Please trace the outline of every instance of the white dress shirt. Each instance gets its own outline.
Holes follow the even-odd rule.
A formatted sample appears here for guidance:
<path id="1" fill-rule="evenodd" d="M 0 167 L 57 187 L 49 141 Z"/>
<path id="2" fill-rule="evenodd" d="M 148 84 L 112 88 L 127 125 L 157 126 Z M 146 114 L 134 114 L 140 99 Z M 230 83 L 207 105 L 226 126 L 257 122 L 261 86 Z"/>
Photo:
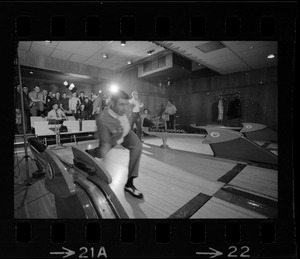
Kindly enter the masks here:
<path id="1" fill-rule="evenodd" d="M 112 110 L 108 108 L 108 113 L 114 118 L 119 120 L 122 128 L 123 128 L 123 132 L 122 137 L 118 140 L 117 141 L 118 144 L 120 144 L 124 141 L 124 137 L 130 132 L 131 128 L 129 120 L 126 114 L 125 114 L 122 116 L 119 115 Z"/>
<path id="2" fill-rule="evenodd" d="M 140 107 L 141 109 L 144 105 L 145 104 L 141 103 L 137 100 L 133 98 L 129 100 L 129 104 L 130 103 L 135 105 L 132 111 L 132 112 L 137 113 L 141 112 L 140 111 Z"/>
<path id="3" fill-rule="evenodd" d="M 59 120 L 65 118 L 66 118 L 66 116 L 64 112 L 60 109 L 59 108 L 56 112 L 53 108 L 52 110 L 48 112 L 47 118 L 50 119 L 54 119 Z"/>

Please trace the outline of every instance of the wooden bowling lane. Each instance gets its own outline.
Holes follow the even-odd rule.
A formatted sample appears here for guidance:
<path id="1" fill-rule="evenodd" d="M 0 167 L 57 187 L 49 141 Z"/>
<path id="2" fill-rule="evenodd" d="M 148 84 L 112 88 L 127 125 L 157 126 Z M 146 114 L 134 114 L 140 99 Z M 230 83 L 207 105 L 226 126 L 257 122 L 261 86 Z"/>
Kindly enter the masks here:
<path id="1" fill-rule="evenodd" d="M 175 149 L 185 151 L 198 153 L 210 155 L 214 155 L 209 145 L 202 144 L 202 142 L 204 138 L 204 136 L 192 136 L 192 134 L 191 133 L 188 137 L 183 134 L 174 134 L 175 136 L 167 138 L 167 144 L 171 149 Z M 146 144 L 150 144 L 158 146 L 162 146 L 162 139 L 158 137 L 146 137 L 143 139 Z"/>
<path id="2" fill-rule="evenodd" d="M 278 176 L 277 171 L 269 169 L 255 167 L 249 165 L 239 172 L 239 174 L 217 191 L 210 200 L 193 215 L 192 218 L 212 218 L 214 214 L 215 217 L 232 218 L 238 217 L 245 218 L 249 217 L 260 218 L 277 218 L 278 206 L 277 202 L 278 198 Z"/>
<path id="3" fill-rule="evenodd" d="M 117 196 L 130 218 L 267 218 L 276 214 L 277 190 L 277 171 L 253 166 L 230 160 L 222 159 L 194 152 L 190 152 L 174 149 L 163 149 L 158 146 L 144 142 L 140 167 L 140 174 L 134 183 L 144 194 L 144 199 L 140 200 L 133 197 L 123 190 L 127 178 L 129 155 L 129 151 L 118 145 L 109 152 L 105 161 L 105 167 L 111 175 L 113 180 L 110 186 Z M 39 181 L 29 187 L 15 188 L 15 218 L 56 218 L 54 198 L 45 188 L 43 180 Z M 68 148 L 53 150 L 59 157 L 72 164 L 74 159 L 71 147 L 74 143 L 63 144 Z M 83 149 L 92 148 L 98 145 L 98 140 L 92 140 L 77 143 Z M 22 161 L 20 175 L 16 180 L 21 182 L 25 175 L 24 163 Z M 270 207 L 261 211 L 252 208 L 258 204 L 265 204 Z M 32 160 L 30 172 L 38 170 Z M 255 204 L 256 198 L 250 195 L 263 197 Z M 263 199 L 273 200 L 268 203 Z M 254 204 L 249 207 L 249 200 Z"/>
<path id="4" fill-rule="evenodd" d="M 229 202 L 213 197 L 208 201 L 208 202 L 203 205 L 200 210 L 199 210 L 190 218 L 193 219 L 201 219 L 199 218 L 208 219 L 216 219 L 214 218 L 223 219 L 230 219 L 243 218 L 247 219 L 252 218 L 267 218 L 267 216 L 265 216 L 255 211 L 248 209 L 242 207 L 233 203 Z"/>
<path id="5" fill-rule="evenodd" d="M 278 171 L 270 169 L 257 167 L 249 165 L 241 171 L 236 177 L 229 182 L 229 184 L 237 187 L 242 188 L 251 192 L 256 193 L 264 197 L 277 201 L 278 199 Z"/>
<path id="6" fill-rule="evenodd" d="M 221 199 L 214 196 L 220 192 L 222 187 L 226 186 L 246 170 L 249 173 L 248 167 L 252 167 L 229 160 L 222 160 L 211 157 L 205 156 L 195 153 L 172 149 L 163 149 L 157 146 L 144 143 L 140 169 L 140 175 L 135 181 L 136 187 L 142 191 L 144 195 L 144 199 L 140 200 L 133 197 L 124 191 L 124 186 L 127 179 L 129 152 L 123 148 L 119 146 L 111 150 L 108 154 L 105 163 L 105 167 L 111 175 L 113 180 L 110 186 L 119 199 L 130 218 L 188 218 L 203 217 L 207 208 L 214 203 L 213 208 L 218 204 L 226 207 L 226 211 L 231 211 L 226 215 L 222 212 L 210 215 L 209 218 L 227 217 L 240 218 L 260 218 L 265 216 L 242 205 L 243 203 L 235 204 Z M 61 157 L 66 158 L 71 162 L 73 158 L 71 150 L 68 148 L 55 151 Z M 87 141 L 78 144 L 84 149 L 87 147 L 91 148 L 98 144 L 97 141 Z M 270 170 L 253 167 L 259 172 L 267 172 Z"/>
<path id="7" fill-rule="evenodd" d="M 254 141 L 255 143 L 268 150 L 274 154 L 278 156 L 278 144 L 277 142 L 263 141 Z"/>

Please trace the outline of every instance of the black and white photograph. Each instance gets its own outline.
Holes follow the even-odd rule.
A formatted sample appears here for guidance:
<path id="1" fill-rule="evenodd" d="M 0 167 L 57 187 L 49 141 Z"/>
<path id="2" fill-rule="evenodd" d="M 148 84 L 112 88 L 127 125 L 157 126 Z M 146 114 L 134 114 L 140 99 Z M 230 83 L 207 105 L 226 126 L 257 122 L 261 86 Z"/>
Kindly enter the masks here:
<path id="1" fill-rule="evenodd" d="M 278 145 L 278 41 L 58 41 L 45 40 L 36 41 L 17 41 L 14 65 L 14 105 L 15 109 L 14 146 L 14 219 L 276 219 L 278 215 L 278 158 L 281 154 Z"/>

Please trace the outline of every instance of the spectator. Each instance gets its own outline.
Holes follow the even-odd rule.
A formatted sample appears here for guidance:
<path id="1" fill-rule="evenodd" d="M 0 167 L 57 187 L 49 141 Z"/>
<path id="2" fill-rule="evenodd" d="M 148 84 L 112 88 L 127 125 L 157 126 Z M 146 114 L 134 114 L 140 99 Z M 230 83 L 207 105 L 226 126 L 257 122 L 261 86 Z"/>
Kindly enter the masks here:
<path id="1" fill-rule="evenodd" d="M 151 114 L 150 116 L 149 111 L 146 107 L 143 111 L 143 115 L 142 113 L 141 118 L 142 126 L 145 127 L 152 127 L 156 125 L 151 121 Z"/>
<path id="2" fill-rule="evenodd" d="M 84 96 L 84 91 L 81 91 L 79 95 L 79 99 L 81 104 L 85 103 L 84 102 L 85 97 Z"/>
<path id="3" fill-rule="evenodd" d="M 100 95 L 93 94 L 93 98 L 92 96 L 93 103 L 92 105 L 93 107 L 92 112 L 92 116 L 94 119 L 96 115 L 99 114 L 102 109 L 102 96 Z"/>
<path id="4" fill-rule="evenodd" d="M 50 120 L 56 120 L 67 119 L 67 118 L 64 112 L 60 109 L 59 108 L 58 104 L 56 102 L 53 106 L 53 108 L 48 114 L 47 119 Z"/>
<path id="5" fill-rule="evenodd" d="M 162 116 L 162 118 L 166 121 L 167 125 L 167 129 L 174 129 L 174 118 L 176 111 L 177 113 L 177 108 L 173 105 L 171 100 L 168 100 L 168 103 L 164 112 Z"/>
<path id="6" fill-rule="evenodd" d="M 37 84 L 34 88 L 35 89 L 28 94 L 30 95 L 28 95 L 31 101 L 30 105 L 29 103 L 31 115 L 34 116 L 40 116 L 42 113 L 44 109 L 44 104 L 45 104 L 43 99 L 43 95 L 40 91 L 40 88 Z"/>
<path id="7" fill-rule="evenodd" d="M 133 91 L 132 94 L 132 99 L 129 100 L 129 102 L 132 106 L 133 107 L 132 112 L 132 130 L 135 123 L 137 130 L 137 135 L 141 140 L 142 128 L 141 130 L 141 125 L 140 110 L 143 106 L 144 105 L 139 98 L 139 94 L 137 91 Z"/>
<path id="8" fill-rule="evenodd" d="M 69 113 L 69 98 L 67 98 L 67 96 L 65 92 L 62 95 L 60 106 L 60 108 L 63 112 L 64 111 L 65 114 Z"/>
<path id="9" fill-rule="evenodd" d="M 52 99 L 52 107 L 54 104 L 58 104 L 59 109 L 60 107 L 61 101 L 60 92 L 56 92 L 55 94 L 55 98 Z"/>
<path id="10" fill-rule="evenodd" d="M 43 112 L 40 114 L 44 114 L 42 115 L 47 116 L 48 111 L 47 110 L 47 99 L 48 93 L 47 89 L 43 89 L 42 92 L 43 96 L 44 108 Z"/>
<path id="11" fill-rule="evenodd" d="M 48 113 L 52 108 L 53 104 L 52 102 L 53 96 L 53 95 L 52 91 L 49 91 L 49 92 L 46 98 L 46 102 L 45 107 L 47 115 Z"/>
<path id="12" fill-rule="evenodd" d="M 31 132 L 31 124 L 30 117 L 31 117 L 29 104 L 30 104 L 31 101 L 28 95 L 28 88 L 29 87 L 25 86 L 24 85 L 23 90 L 24 96 L 23 94 L 24 100 L 24 107 L 25 115 L 27 118 L 27 132 Z"/>
<path id="13" fill-rule="evenodd" d="M 87 119 L 85 120 L 91 119 L 92 115 L 93 107 L 93 102 L 87 97 L 85 97 L 84 102 L 84 119 Z"/>
<path id="14" fill-rule="evenodd" d="M 69 100 L 69 111 L 73 114 L 71 115 L 75 116 L 77 108 L 80 104 L 80 101 L 78 97 L 77 98 L 77 94 L 78 93 L 74 92 L 73 91 L 72 96 Z"/>
<path id="15" fill-rule="evenodd" d="M 21 93 L 20 90 L 20 85 L 17 85 L 15 95 L 15 103 L 16 121 L 16 130 L 18 134 L 23 134 L 23 127 L 20 126 L 24 123 L 23 121 L 22 114 Z M 26 133 L 29 133 L 31 128 L 30 129 L 29 107 L 28 100 L 25 95 L 24 93 L 23 96 L 24 113 L 25 125 Z"/>

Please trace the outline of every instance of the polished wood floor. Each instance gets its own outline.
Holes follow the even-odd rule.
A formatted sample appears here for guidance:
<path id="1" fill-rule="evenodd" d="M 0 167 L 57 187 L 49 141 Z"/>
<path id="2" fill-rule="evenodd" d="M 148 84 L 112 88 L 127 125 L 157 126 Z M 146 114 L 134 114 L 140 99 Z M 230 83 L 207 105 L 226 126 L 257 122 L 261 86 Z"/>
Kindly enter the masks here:
<path id="1" fill-rule="evenodd" d="M 233 160 L 221 159 L 214 157 L 209 145 L 202 144 L 202 137 L 178 137 L 168 139 L 168 145 L 172 148 L 168 149 L 159 148 L 162 143 L 161 139 L 154 137 L 145 137 L 140 167 L 140 175 L 134 182 L 137 188 L 143 192 L 145 199 L 139 200 L 124 192 L 124 185 L 127 179 L 129 151 L 119 146 L 110 151 L 105 161 L 105 165 L 113 180 L 110 186 L 119 199 L 130 218 L 245 218 L 263 218 L 276 217 L 277 213 L 278 183 L 278 174 L 276 170 L 253 166 Z M 26 188 L 15 184 L 15 218 L 55 218 L 56 214 L 54 198 L 44 186 L 43 178 Z M 15 170 L 15 183 L 20 184 L 27 178 L 24 159 Z M 72 163 L 73 157 L 70 146 L 67 148 L 54 151 L 60 156 Z M 78 146 L 83 149 L 96 147 L 98 140 L 79 142 Z M 221 180 L 238 165 L 241 169 L 235 176 L 227 181 Z M 29 158 L 30 172 L 37 170 L 33 162 Z M 266 204 L 267 210 L 259 209 Z M 19 153 L 18 157 L 20 158 L 25 154 Z M 69 146 L 74 144 L 64 144 Z"/>

